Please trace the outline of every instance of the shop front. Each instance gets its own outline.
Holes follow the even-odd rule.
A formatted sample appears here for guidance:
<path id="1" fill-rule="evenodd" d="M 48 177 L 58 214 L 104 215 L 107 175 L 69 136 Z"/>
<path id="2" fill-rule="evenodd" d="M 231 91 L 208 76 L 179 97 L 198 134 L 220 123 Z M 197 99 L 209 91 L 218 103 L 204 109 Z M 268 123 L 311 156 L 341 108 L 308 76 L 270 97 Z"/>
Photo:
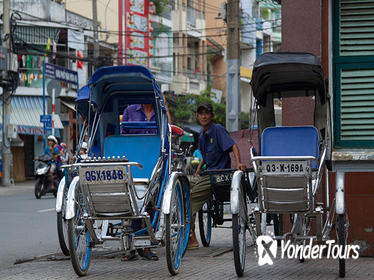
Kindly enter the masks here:
<path id="1" fill-rule="evenodd" d="M 11 105 L 12 105 L 10 121 L 10 125 L 15 126 L 17 132 L 11 139 L 11 149 L 13 157 L 12 164 L 13 165 L 12 174 L 14 181 L 23 181 L 34 176 L 34 157 L 43 154 L 43 125 L 40 121 L 40 117 L 43 113 L 43 98 L 40 96 L 24 96 L 17 95 L 12 96 Z M 59 115 L 55 114 L 54 119 L 55 135 L 58 139 L 60 136 L 60 131 L 63 127 Z M 51 130 L 46 130 L 47 134 L 51 134 Z M 2 106 L 0 106 L 0 113 L 2 114 L 1 110 Z"/>

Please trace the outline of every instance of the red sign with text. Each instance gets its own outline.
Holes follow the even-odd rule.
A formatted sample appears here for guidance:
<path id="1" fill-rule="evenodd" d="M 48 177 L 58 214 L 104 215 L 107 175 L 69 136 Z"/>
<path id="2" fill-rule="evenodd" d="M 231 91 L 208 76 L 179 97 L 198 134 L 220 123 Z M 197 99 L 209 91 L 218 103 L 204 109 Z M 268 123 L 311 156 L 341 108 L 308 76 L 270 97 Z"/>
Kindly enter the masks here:
<path id="1" fill-rule="evenodd" d="M 149 0 L 119 0 L 119 54 L 119 64 L 130 65 L 141 65 L 149 67 L 150 45 L 150 33 L 152 30 L 150 23 L 149 15 L 150 13 Z"/>

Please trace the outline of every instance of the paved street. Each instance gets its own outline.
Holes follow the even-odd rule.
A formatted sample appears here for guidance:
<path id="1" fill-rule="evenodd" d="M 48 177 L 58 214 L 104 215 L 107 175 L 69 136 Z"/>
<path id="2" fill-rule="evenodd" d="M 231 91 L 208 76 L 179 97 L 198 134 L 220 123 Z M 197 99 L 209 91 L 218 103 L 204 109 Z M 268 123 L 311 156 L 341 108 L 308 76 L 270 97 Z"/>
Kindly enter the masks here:
<path id="1" fill-rule="evenodd" d="M 0 229 L 1 246 L 0 253 L 1 258 L 0 279 L 77 279 L 70 262 L 69 258 L 63 256 L 58 249 L 54 211 L 38 212 L 36 210 L 53 208 L 54 198 L 45 198 L 39 201 L 34 198 L 32 192 L 32 185 L 23 184 L 12 189 L 6 189 L 0 188 L 0 210 L 2 225 Z M 104 248 L 95 249 L 88 276 L 83 279 L 176 279 L 236 279 L 231 244 L 231 229 L 214 229 L 211 247 L 188 251 L 185 255 L 179 275 L 170 278 L 166 265 L 164 247 L 157 250 L 160 260 L 156 262 L 139 259 L 133 262 L 121 262 L 121 254 L 116 251 L 117 243 L 106 243 Z M 250 247 L 247 254 L 247 261 L 244 279 L 338 279 L 338 262 L 334 260 L 308 260 L 303 263 L 293 260 L 277 260 L 273 266 L 258 267 L 254 247 Z M 346 279 L 374 279 L 374 258 L 360 258 L 359 260 L 347 260 L 347 274 Z M 14 265 L 15 259 L 24 259 L 22 263 Z M 15 227 L 14 230 L 4 229 L 4 225 Z M 11 213 L 13 208 L 17 213 Z M 43 231 L 38 225 L 43 226 Z"/>
<path id="2" fill-rule="evenodd" d="M 0 219 L 1 223 L 0 230 L 0 269 L 7 267 L 13 264 L 16 260 L 51 253 L 56 253 L 59 248 L 57 241 L 56 219 L 55 206 L 55 198 L 50 194 L 44 196 L 39 201 L 35 198 L 33 189 L 34 181 L 27 181 L 29 182 L 18 184 L 13 187 L 0 187 Z"/>

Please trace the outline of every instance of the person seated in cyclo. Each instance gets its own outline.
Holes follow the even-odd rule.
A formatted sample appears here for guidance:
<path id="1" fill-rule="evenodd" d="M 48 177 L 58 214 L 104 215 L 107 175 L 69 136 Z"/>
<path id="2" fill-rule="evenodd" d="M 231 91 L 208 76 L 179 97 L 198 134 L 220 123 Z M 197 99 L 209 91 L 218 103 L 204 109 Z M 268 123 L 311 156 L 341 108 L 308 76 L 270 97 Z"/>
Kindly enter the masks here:
<path id="1" fill-rule="evenodd" d="M 200 176 L 199 175 L 204 164 L 206 164 L 206 170 L 219 169 L 227 169 L 231 168 L 230 152 L 233 152 L 237 165 L 237 169 L 245 171 L 246 165 L 241 163 L 239 150 L 236 144 L 227 131 L 223 126 L 214 122 L 214 114 L 212 105 L 209 103 L 201 103 L 197 109 L 197 118 L 203 129 L 199 137 L 199 147 L 203 158 L 196 170 L 195 176 L 191 182 L 191 205 L 192 211 L 191 232 L 188 245 L 188 249 L 194 249 L 200 247 L 195 234 L 195 215 L 211 197 L 210 175 Z"/>
<path id="2" fill-rule="evenodd" d="M 134 104 L 128 106 L 124 111 L 122 117 L 122 122 L 130 121 L 143 122 L 155 121 L 155 114 L 153 104 Z M 156 134 L 158 130 L 154 128 L 134 129 L 128 129 L 121 126 L 120 131 L 121 134 Z M 158 260 L 158 256 L 152 252 L 148 247 L 144 249 L 137 249 L 138 254 L 144 258 L 148 260 Z M 141 219 L 132 220 L 132 228 L 134 232 L 138 231 L 144 227 L 142 224 L 143 220 Z M 129 254 L 124 256 L 121 261 L 127 261 L 136 259 L 136 251 L 132 250 Z M 151 218 L 153 217 L 153 213 L 151 213 Z"/>
<path id="3" fill-rule="evenodd" d="M 153 104 L 132 104 L 134 105 L 129 105 L 124 111 L 122 117 L 122 122 L 130 121 L 143 122 L 155 121 L 155 115 L 154 108 Z M 148 129 L 128 129 L 121 126 L 120 131 L 121 134 L 154 134 L 158 133 L 156 128 Z"/>

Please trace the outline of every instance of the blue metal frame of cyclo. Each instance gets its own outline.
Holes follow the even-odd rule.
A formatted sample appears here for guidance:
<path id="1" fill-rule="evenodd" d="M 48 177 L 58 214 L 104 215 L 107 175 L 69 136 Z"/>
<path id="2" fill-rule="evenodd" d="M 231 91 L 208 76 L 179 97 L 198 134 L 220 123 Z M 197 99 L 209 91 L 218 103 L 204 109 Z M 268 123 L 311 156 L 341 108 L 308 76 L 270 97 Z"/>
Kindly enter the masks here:
<path id="1" fill-rule="evenodd" d="M 162 110 L 166 111 L 162 94 L 152 73 L 146 68 L 142 66 L 132 65 L 126 65 L 124 66 L 115 66 L 99 68 L 92 76 L 88 83 L 89 89 L 90 87 L 91 102 L 101 108 L 106 96 L 102 93 L 109 94 L 115 91 L 127 93 L 138 92 L 153 92 L 156 96 L 160 98 Z"/>
<path id="2" fill-rule="evenodd" d="M 132 65 L 126 65 L 124 66 L 112 66 L 99 68 L 92 76 L 86 86 L 84 86 L 78 91 L 76 100 L 78 112 L 86 117 L 88 113 L 88 104 L 89 100 L 94 104 L 99 107 L 103 106 L 102 102 L 106 99 L 103 95 L 103 88 L 111 84 L 113 85 L 109 93 L 113 91 L 119 91 L 131 93 L 136 91 L 151 92 L 155 93 L 161 100 L 161 107 L 163 111 L 166 111 L 164 100 L 159 87 L 152 73 L 146 68 L 142 66 Z"/>
<path id="3" fill-rule="evenodd" d="M 166 156 L 164 160 L 163 169 L 164 167 L 163 173 L 164 173 L 161 187 L 160 189 L 158 198 L 157 203 L 157 209 L 161 209 L 161 205 L 163 196 L 164 190 L 168 176 L 168 157 Z M 158 218 L 158 215 L 160 211 L 156 211 L 152 222 L 152 228 L 155 230 L 157 230 L 156 226 L 158 226 L 157 222 Z M 142 235 L 146 233 L 147 232 L 147 228 L 143 228 L 135 232 L 134 234 L 138 236 L 138 235 Z"/>

